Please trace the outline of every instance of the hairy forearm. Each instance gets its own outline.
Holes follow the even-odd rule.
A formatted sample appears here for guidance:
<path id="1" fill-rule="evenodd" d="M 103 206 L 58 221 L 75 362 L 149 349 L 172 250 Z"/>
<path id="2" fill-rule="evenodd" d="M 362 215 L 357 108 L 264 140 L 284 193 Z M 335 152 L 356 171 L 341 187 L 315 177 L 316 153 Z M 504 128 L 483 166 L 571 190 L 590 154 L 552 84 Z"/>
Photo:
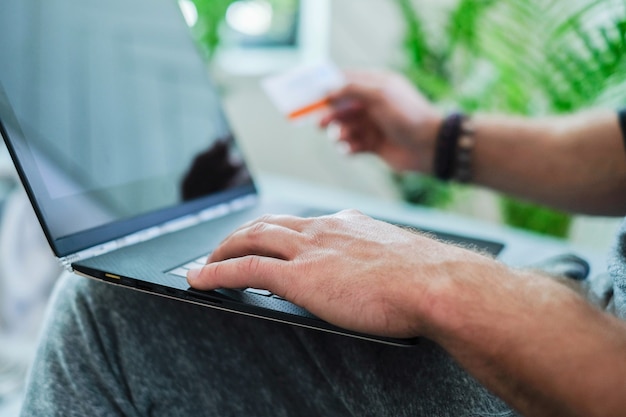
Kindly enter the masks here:
<path id="1" fill-rule="evenodd" d="M 524 273 L 504 272 L 490 280 L 476 268 L 469 273 L 481 274 L 452 282 L 441 297 L 445 301 L 440 303 L 431 311 L 437 325 L 430 336 L 449 352 L 470 372 L 494 392 L 526 416 L 622 416 L 626 406 L 626 325 L 596 309 L 571 290 L 546 277 Z"/>
<path id="2" fill-rule="evenodd" d="M 516 196 L 573 212 L 608 215 L 623 215 L 626 211 L 626 153 L 616 113 L 611 111 L 599 111 L 568 116 L 538 119 L 533 120 L 509 117 L 475 115 L 476 141 L 473 160 L 475 182 L 482 185 Z"/>

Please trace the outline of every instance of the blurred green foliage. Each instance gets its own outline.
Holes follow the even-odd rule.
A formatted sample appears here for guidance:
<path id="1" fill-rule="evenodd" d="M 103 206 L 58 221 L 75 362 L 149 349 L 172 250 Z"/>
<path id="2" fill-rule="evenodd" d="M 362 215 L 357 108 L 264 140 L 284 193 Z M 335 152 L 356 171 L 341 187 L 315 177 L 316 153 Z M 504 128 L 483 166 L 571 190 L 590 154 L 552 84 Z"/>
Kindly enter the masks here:
<path id="1" fill-rule="evenodd" d="M 211 56 L 220 42 L 220 28 L 228 7 L 236 0 L 192 0 L 198 13 L 198 20 L 192 31 L 207 56 Z"/>
<path id="2" fill-rule="evenodd" d="M 395 0 L 406 23 L 405 51 L 408 58 L 407 75 L 430 99 L 449 107 L 456 107 L 468 112 L 480 110 L 529 116 L 565 113 L 589 107 L 617 107 L 626 104 L 626 0 L 462 0 L 439 2 L 424 0 Z M 511 225 L 559 237 L 567 236 L 571 219 L 569 215 L 503 196 L 501 205 L 504 220 Z M 452 200 L 456 187 L 434 182 L 424 183 L 418 176 L 400 178 L 400 184 L 407 198 L 416 203 L 447 202 Z M 440 198 L 448 192 L 448 198 Z"/>
<path id="3" fill-rule="evenodd" d="M 587 107 L 617 107 L 626 104 L 626 0 L 449 0 L 445 1 L 423 0 L 394 0 L 406 24 L 405 50 L 407 59 L 406 74 L 432 100 L 448 108 L 459 108 L 468 112 L 485 111 L 532 116 L 570 112 Z M 559 237 L 566 237 L 572 220 L 570 215 L 502 196 L 501 203 L 503 218 L 507 224 Z M 402 174 L 395 176 L 405 199 L 416 204 L 443 207 L 452 202 L 460 186 L 445 184 L 431 178 L 413 174 Z M 236 0 L 192 0 L 198 10 L 198 23 L 191 29 L 209 58 L 220 41 L 221 24 L 228 8 Z M 268 0 L 275 7 L 292 7 L 297 0 Z"/>
<path id="4" fill-rule="evenodd" d="M 198 20 L 196 24 L 192 29 L 193 34 L 208 57 L 211 57 L 220 43 L 223 28 L 222 23 L 230 5 L 240 0 L 191 0 L 195 6 L 198 13 Z M 290 19 L 294 12 L 298 12 L 299 0 L 262 0 L 272 6 L 274 13 L 272 27 L 282 28 L 285 23 L 280 19 Z"/>

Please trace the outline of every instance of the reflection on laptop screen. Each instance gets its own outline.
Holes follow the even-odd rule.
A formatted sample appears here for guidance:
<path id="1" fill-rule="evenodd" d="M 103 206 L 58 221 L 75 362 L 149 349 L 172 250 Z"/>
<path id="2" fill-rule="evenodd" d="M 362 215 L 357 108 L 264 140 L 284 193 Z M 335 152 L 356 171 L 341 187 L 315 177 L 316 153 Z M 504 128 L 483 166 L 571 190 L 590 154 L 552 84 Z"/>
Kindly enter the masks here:
<path id="1" fill-rule="evenodd" d="M 47 225 L 53 239 L 74 234 L 113 221 L 129 219 L 145 213 L 172 207 L 184 200 L 196 200 L 234 187 L 251 185 L 250 176 L 236 147 L 222 112 L 219 98 L 206 73 L 207 68 L 190 40 L 188 30 L 174 0 L 4 0 L 0 6 L 0 81 L 12 106 L 41 181 L 33 184 L 41 212 L 47 219 L 59 219 Z"/>

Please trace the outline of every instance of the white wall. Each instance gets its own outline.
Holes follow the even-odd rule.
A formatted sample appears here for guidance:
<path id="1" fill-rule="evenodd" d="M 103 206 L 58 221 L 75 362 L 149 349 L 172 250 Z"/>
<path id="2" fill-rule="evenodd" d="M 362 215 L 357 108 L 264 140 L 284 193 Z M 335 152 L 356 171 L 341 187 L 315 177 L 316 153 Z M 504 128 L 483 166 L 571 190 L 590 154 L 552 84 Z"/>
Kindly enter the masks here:
<path id="1" fill-rule="evenodd" d="M 374 158 L 365 156 L 351 157 L 342 156 L 325 134 L 314 125 L 294 126 L 288 123 L 274 108 L 260 88 L 258 76 L 235 76 L 219 73 L 225 89 L 227 110 L 243 148 L 255 171 L 286 175 L 365 193 L 386 199 L 396 199 L 397 195 L 388 171 L 384 165 Z M 402 33 L 394 4 L 388 0 L 331 0 L 330 44 L 328 50 L 329 57 L 341 67 L 388 66 L 398 55 L 398 47 Z"/>

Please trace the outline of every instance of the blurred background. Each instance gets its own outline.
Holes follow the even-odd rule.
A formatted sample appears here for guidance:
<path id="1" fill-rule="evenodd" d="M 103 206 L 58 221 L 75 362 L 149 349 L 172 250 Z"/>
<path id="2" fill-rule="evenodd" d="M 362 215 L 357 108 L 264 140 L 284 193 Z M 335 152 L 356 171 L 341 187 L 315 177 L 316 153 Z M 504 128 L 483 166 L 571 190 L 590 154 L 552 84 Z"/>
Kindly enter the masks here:
<path id="1" fill-rule="evenodd" d="M 572 216 L 515 200 L 472 186 L 447 185 L 419 175 L 396 175 L 371 156 L 345 157 L 315 124 L 291 124 L 272 105 L 259 86 L 261 78 L 301 64 L 330 60 L 343 68 L 391 68 L 404 73 L 444 110 L 487 111 L 534 116 L 569 112 L 590 107 L 618 108 L 626 103 L 626 3 L 622 0 L 517 0 L 505 2 L 485 0 L 177 0 L 210 71 L 221 88 L 229 118 L 253 170 L 258 174 L 285 176 L 392 201 L 406 201 L 557 237 L 597 250 L 607 250 L 620 219 Z M 23 380 L 29 363 L 49 292 L 60 270 L 50 252 L 33 213 L 17 181 L 5 149 L 0 150 L 0 417 L 17 416 Z"/>
<path id="2" fill-rule="evenodd" d="M 617 220 L 571 216 L 500 196 L 478 188 L 442 184 L 432 179 L 416 175 L 394 175 L 374 158 L 365 156 L 343 158 L 314 126 L 292 126 L 278 114 L 259 87 L 259 79 L 269 73 L 307 62 L 330 59 L 342 68 L 383 67 L 403 72 L 430 98 L 444 110 L 487 111 L 534 116 L 563 113 L 590 107 L 616 108 L 626 102 L 624 83 L 626 75 L 625 46 L 626 14 L 625 1 L 576 0 L 572 1 L 523 0 L 500 2 L 485 0 L 449 0 L 436 2 L 425 0 L 274 0 L 238 1 L 180 0 L 195 37 L 211 63 L 211 71 L 220 79 L 231 118 L 256 171 L 282 174 L 358 191 L 386 199 L 398 199 L 448 210 L 601 248 L 608 246 Z"/>

